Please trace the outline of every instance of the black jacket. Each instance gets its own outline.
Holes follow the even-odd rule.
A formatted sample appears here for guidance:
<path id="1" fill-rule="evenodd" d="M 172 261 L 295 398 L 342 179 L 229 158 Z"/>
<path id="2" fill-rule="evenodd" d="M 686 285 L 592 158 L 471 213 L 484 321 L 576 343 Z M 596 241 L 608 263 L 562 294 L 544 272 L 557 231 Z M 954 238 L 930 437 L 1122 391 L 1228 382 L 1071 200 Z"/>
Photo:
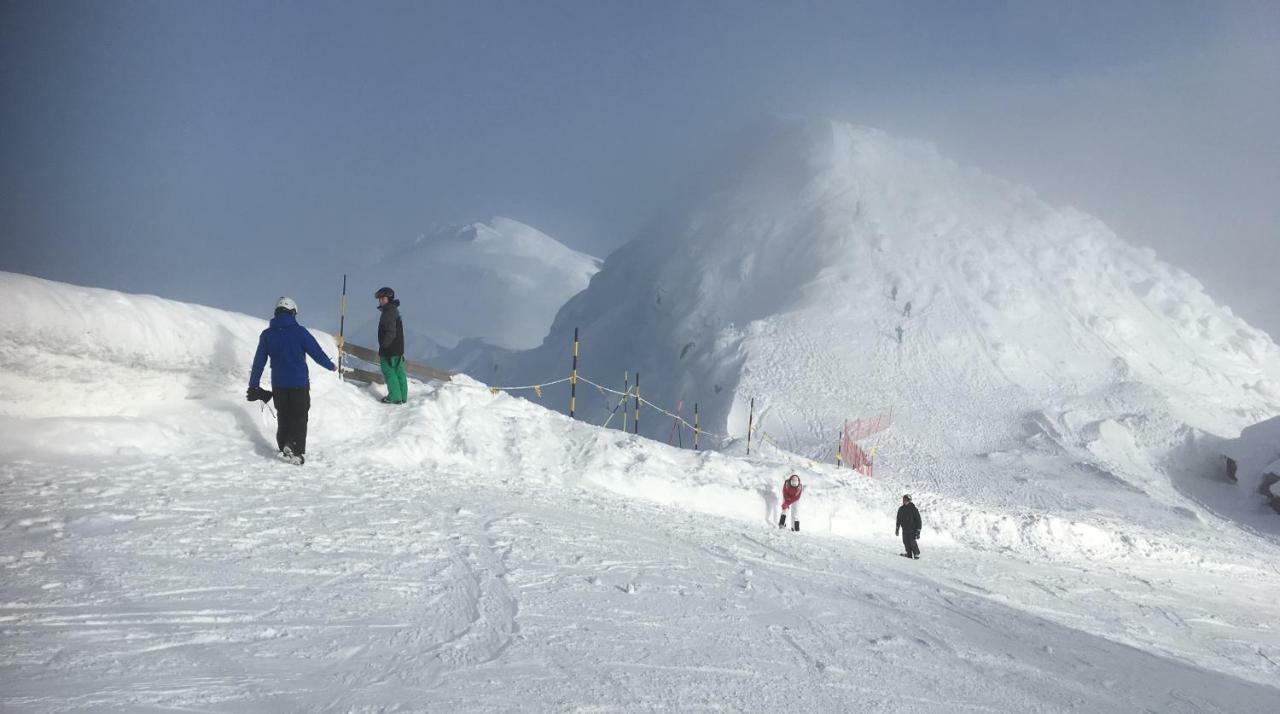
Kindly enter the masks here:
<path id="1" fill-rule="evenodd" d="M 912 532 L 918 533 L 922 528 L 922 522 L 921 517 L 916 507 L 913 503 L 908 503 L 901 506 L 898 510 L 895 531 L 899 528 Z"/>
<path id="2" fill-rule="evenodd" d="M 383 357 L 404 357 L 404 333 L 402 323 L 398 309 L 400 302 L 394 299 L 378 308 L 381 312 L 378 329 L 379 355 Z"/>

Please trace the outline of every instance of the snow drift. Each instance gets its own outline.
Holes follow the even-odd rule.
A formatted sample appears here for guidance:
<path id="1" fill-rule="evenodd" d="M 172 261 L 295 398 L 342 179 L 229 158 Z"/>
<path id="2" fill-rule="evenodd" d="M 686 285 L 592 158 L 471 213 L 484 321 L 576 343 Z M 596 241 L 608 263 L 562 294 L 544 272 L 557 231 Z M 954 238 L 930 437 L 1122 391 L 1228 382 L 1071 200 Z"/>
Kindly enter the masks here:
<path id="1" fill-rule="evenodd" d="M 902 483 L 863 477 L 768 448 L 750 458 L 681 449 L 577 421 L 462 377 L 448 385 L 412 383 L 407 407 L 379 405 L 376 393 L 314 369 L 309 461 L 302 469 L 274 461 L 270 412 L 243 399 L 250 358 L 264 321 L 208 308 L 0 273 L 0 300 L 16 308 L 0 316 L 0 538 L 0 613 L 8 647 L 0 658 L 0 700 L 7 709 L 192 707 L 245 710 L 384 707 L 573 708 L 628 705 L 667 708 L 801 704 L 851 710 L 899 709 L 908 681 L 929 680 L 932 697 L 911 699 L 912 710 L 1083 708 L 1092 710 L 1274 708 L 1280 646 L 1273 631 L 1276 545 L 1217 521 L 1182 517 L 1172 529 L 1141 511 L 1124 520 L 1054 506 L 1005 511 L 926 489 L 914 494 L 926 517 L 925 563 L 950 564 L 927 571 L 895 558 L 891 515 Z M 807 480 L 802 535 L 776 532 L 778 484 L 792 470 Z M 814 678 L 813 686 L 779 697 L 798 670 Z M 1044 423 L 1045 434 L 1073 418 L 1059 413 Z M 1102 427 L 1107 444 L 1123 443 L 1116 427 Z"/>
<path id="2" fill-rule="evenodd" d="M 211 457 L 242 443 L 265 455 L 273 452 L 273 422 L 260 404 L 243 401 L 249 365 L 264 320 L 204 307 L 0 273 L 0 300 L 17 307 L 0 322 L 0 387 L 4 433 L 0 453 L 22 458 L 86 455 L 134 460 L 161 457 Z M 333 462 L 446 472 L 519 473 L 524 480 L 555 486 L 587 487 L 723 517 L 762 523 L 777 519 L 777 485 L 787 472 L 799 469 L 812 476 L 806 510 L 810 529 L 856 538 L 882 531 L 883 504 L 893 504 L 906 484 L 898 478 L 872 479 L 763 445 L 751 461 L 716 452 L 674 448 L 613 429 L 593 427 L 460 376 L 452 384 L 434 386 L 406 410 L 390 413 L 372 397 L 378 389 L 342 383 L 331 372 L 312 369 L 311 443 Z M 1108 517 L 1106 508 L 1076 509 L 1050 502 L 1005 511 L 946 491 L 915 489 L 915 500 L 928 512 L 933 540 L 998 551 L 1012 550 L 1054 560 L 1151 558 L 1231 571 L 1253 571 L 1251 558 L 1205 549 L 1204 542 L 1230 541 L 1231 528 L 1213 518 L 1200 519 L 1187 512 L 1142 511 L 1143 519 Z M 1131 441 L 1122 425 L 1109 424 L 1097 443 L 1119 450 Z M 333 353 L 332 336 L 316 333 L 324 348 Z M 1000 468 L 1000 454 L 986 457 L 990 471 Z M 1127 490 L 1115 488 L 1094 494 L 1101 499 Z M 1166 524 L 1189 537 L 1162 532 Z"/>

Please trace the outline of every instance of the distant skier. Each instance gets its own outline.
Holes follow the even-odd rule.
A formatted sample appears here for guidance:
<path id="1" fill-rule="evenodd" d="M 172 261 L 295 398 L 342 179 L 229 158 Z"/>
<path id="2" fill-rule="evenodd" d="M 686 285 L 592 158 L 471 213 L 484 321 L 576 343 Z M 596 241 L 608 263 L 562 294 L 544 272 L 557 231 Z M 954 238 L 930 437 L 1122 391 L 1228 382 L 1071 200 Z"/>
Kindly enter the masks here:
<path id="1" fill-rule="evenodd" d="M 897 342 L 900 346 L 903 342 L 903 336 L 904 332 L 903 327 L 900 325 L 896 327 Z"/>
<path id="2" fill-rule="evenodd" d="M 297 305 L 290 297 L 281 297 L 277 302 L 269 327 L 261 333 L 252 365 L 247 399 L 274 398 L 277 411 L 277 446 L 282 456 L 300 465 L 304 463 L 310 402 L 309 389 L 309 375 L 305 358 L 308 354 L 316 363 L 331 371 L 336 371 L 337 367 L 325 354 L 312 334 L 296 321 Z M 270 359 L 272 391 L 266 392 L 260 388 L 260 380 L 268 359 Z"/>
<path id="3" fill-rule="evenodd" d="M 904 306 L 903 316 L 906 318 L 910 318 L 912 309 L 912 301 L 907 301 Z"/>
<path id="4" fill-rule="evenodd" d="M 790 510 L 792 521 L 792 530 L 796 532 L 800 530 L 798 515 L 798 502 L 802 495 L 804 487 L 798 474 L 793 474 L 783 483 L 782 494 L 783 500 L 781 508 L 782 513 L 778 524 L 779 528 L 785 528 L 785 524 L 788 510 Z"/>
<path id="5" fill-rule="evenodd" d="M 903 504 L 898 510 L 895 531 L 895 535 L 901 534 L 904 546 L 904 551 L 901 556 L 919 560 L 920 552 L 917 542 L 922 528 L 922 522 L 920 514 L 912 502 L 909 494 L 902 497 Z"/>
<path id="6" fill-rule="evenodd" d="M 898 287 L 896 284 L 891 287 L 891 300 L 896 303 L 896 299 L 898 294 Z"/>
<path id="7" fill-rule="evenodd" d="M 375 294 L 381 313 L 378 330 L 380 365 L 388 390 L 388 395 L 381 400 L 383 403 L 404 404 L 407 400 L 407 379 L 404 366 L 404 354 L 405 346 L 403 326 L 398 309 L 400 301 L 395 298 L 394 290 L 389 287 L 381 287 Z"/>

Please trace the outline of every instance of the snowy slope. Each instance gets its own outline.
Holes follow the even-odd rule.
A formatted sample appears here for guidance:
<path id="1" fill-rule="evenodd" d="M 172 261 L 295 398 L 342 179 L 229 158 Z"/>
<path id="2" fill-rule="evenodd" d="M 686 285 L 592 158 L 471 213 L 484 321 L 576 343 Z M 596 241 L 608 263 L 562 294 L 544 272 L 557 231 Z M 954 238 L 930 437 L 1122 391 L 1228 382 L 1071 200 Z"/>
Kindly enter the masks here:
<path id="1" fill-rule="evenodd" d="M 242 400 L 250 354 L 263 321 L 197 306 L 0 274 L 0 333 L 0 709 L 22 711 L 178 708 L 222 711 L 792 708 L 837 711 L 1272 711 L 1280 706 L 1280 603 L 1280 546 L 1239 529 L 1115 521 L 1094 513 L 1072 520 L 1034 509 L 1005 512 L 939 493 L 917 493 L 925 518 L 924 561 L 901 560 L 891 531 L 897 488 L 772 451 L 752 459 L 678 449 L 570 419 L 462 378 L 450 385 L 413 385 L 407 408 L 378 405 L 375 394 L 314 369 L 310 459 L 303 469 L 273 460 L 271 414 Z M 777 484 L 793 468 L 808 480 L 802 535 L 777 531 Z"/>
<path id="2" fill-rule="evenodd" d="M 359 285 L 370 286 L 368 293 L 385 284 L 394 288 L 402 302 L 402 314 L 408 339 L 406 347 L 409 357 L 431 358 L 456 346 L 460 340 L 475 339 L 499 348 L 528 349 L 541 343 L 558 308 L 586 286 L 599 267 L 600 260 L 570 249 L 540 231 L 512 219 L 497 217 L 488 222 L 441 228 L 426 233 L 409 243 L 378 254 L 356 277 Z M 372 298 L 362 294 L 353 299 L 354 318 L 352 340 L 364 345 L 354 335 L 376 335 Z"/>
<path id="3" fill-rule="evenodd" d="M 1203 509 L 1179 490 L 1201 478 L 1214 458 L 1204 435 L 1232 438 L 1249 425 L 1280 413 L 1280 351 L 1270 339 L 1213 302 L 1194 279 L 1119 239 L 1100 222 L 1075 210 L 1050 207 L 1028 190 L 955 164 L 922 143 L 900 140 L 876 130 L 828 122 L 780 121 L 759 137 L 684 207 L 609 257 L 591 285 L 561 310 L 544 345 L 508 359 L 515 383 L 564 373 L 573 329 L 582 329 L 582 372 L 621 389 L 624 370 L 641 373 L 646 396 L 670 408 L 697 402 L 706 427 L 740 437 L 747 431 L 749 399 L 755 398 L 760 431 L 790 450 L 828 460 L 844 419 L 893 412 L 895 427 L 877 440 L 879 473 L 910 488 L 926 487 L 1008 509 L 1026 505 L 1068 513 L 1106 509 L 1123 518 L 1134 509 L 1155 510 L 1138 518 L 1199 519 Z M 644 433 L 664 437 L 670 420 L 652 419 Z M 1251 508 L 1243 492 L 1232 495 L 1234 510 Z M 558 391 L 550 403 L 568 403 Z"/>

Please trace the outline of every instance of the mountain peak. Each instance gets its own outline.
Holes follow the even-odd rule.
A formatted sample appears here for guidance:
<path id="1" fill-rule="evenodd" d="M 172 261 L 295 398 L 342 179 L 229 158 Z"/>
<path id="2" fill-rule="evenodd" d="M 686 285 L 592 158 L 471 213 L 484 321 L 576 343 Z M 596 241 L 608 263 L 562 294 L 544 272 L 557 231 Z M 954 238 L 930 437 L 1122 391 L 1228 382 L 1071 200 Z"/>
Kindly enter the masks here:
<path id="1" fill-rule="evenodd" d="M 506 349 L 523 349 L 539 345 L 560 305 L 585 287 L 600 266 L 597 258 L 572 250 L 542 232 L 519 221 L 499 216 L 488 221 L 434 228 L 376 261 L 368 270 L 379 277 L 369 282 L 394 285 L 403 302 L 402 314 L 407 331 L 429 350 L 412 355 L 427 358 L 439 347 L 451 348 L 464 339 L 478 339 Z"/>
<path id="2" fill-rule="evenodd" d="M 1084 412 L 1097 423 L 1141 414 L 1151 431 L 1124 438 L 1179 441 L 1188 427 L 1225 436 L 1280 411 L 1280 351 L 1270 339 L 1213 302 L 1195 279 L 1157 259 L 1152 251 L 1127 245 L 1100 221 L 1076 209 L 1050 207 L 1031 190 L 950 161 L 927 143 L 896 138 L 883 131 L 822 120 L 783 120 L 755 133 L 682 208 L 607 258 L 598 279 L 562 309 L 543 348 L 512 359 L 529 379 L 555 372 L 575 327 L 584 335 L 584 371 L 599 375 L 643 372 L 650 401 L 668 406 L 698 401 L 706 428 L 745 435 L 750 401 L 767 409 L 766 428 L 788 448 L 825 460 L 844 419 L 892 408 L 903 420 L 895 453 L 923 476 L 942 479 L 951 463 L 1028 439 L 1029 414 L 1074 415 L 1052 432 L 1076 445 L 1125 431 L 1075 421 Z M 1150 489 L 1149 462 L 1123 477 Z"/>

